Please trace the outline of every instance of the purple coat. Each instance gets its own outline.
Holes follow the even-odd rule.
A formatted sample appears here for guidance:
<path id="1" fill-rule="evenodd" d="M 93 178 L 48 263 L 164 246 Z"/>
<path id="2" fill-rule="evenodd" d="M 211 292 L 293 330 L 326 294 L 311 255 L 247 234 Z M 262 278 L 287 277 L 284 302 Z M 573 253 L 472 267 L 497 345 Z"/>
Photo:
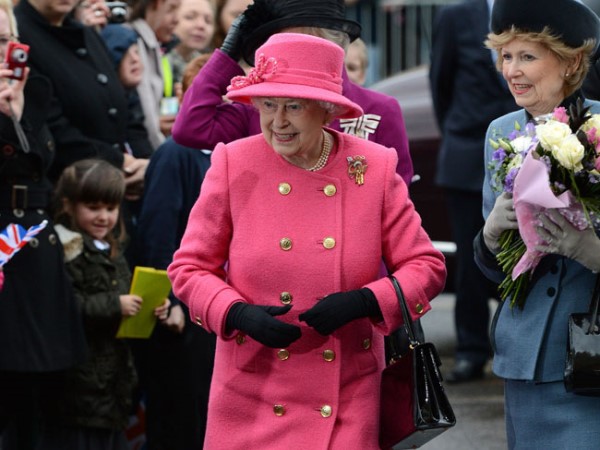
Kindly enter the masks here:
<path id="1" fill-rule="evenodd" d="M 245 137 L 260 133 L 259 114 L 251 105 L 223 102 L 227 87 L 234 76 L 245 75 L 238 63 L 217 49 L 196 77 L 192 85 L 186 93 L 172 131 L 173 139 L 181 145 L 194 148 L 213 149 L 218 142 L 227 143 Z M 413 175 L 413 169 L 403 117 L 399 104 L 394 98 L 362 87 L 350 81 L 344 69 L 343 76 L 343 94 L 349 99 L 361 106 L 365 114 L 359 118 L 336 120 L 331 124 L 331 128 L 364 138 L 384 146 L 396 149 L 399 161 L 397 171 L 409 186 Z"/>
<path id="2" fill-rule="evenodd" d="M 399 305 L 390 281 L 378 277 L 382 258 L 401 284 L 414 319 L 430 309 L 429 301 L 442 290 L 446 274 L 443 256 L 432 245 L 409 198 L 406 185 L 396 173 L 397 157 L 393 150 L 341 133 L 335 133 L 337 145 L 325 168 L 314 173 L 288 163 L 269 146 L 261 134 L 216 147 L 199 199 L 191 212 L 185 235 L 168 270 L 176 296 L 188 305 L 193 320 L 218 336 L 214 372 L 211 387 L 205 448 L 213 450 L 271 449 L 310 450 L 343 449 L 378 450 L 380 371 L 385 367 L 383 337 L 402 323 Z M 279 306 L 289 302 L 294 308 L 278 319 L 301 326 L 302 337 L 285 349 L 271 349 L 240 333 L 229 334 L 225 329 L 226 316 L 233 303 L 240 302 Z M 353 321 L 328 336 L 322 336 L 297 318 L 327 294 L 364 287 L 374 291 L 384 319 L 377 324 L 366 318 Z M 348 156 L 365 155 L 368 167 L 361 187 L 348 174 Z M 289 251 L 279 242 L 286 237 L 293 243 Z"/>

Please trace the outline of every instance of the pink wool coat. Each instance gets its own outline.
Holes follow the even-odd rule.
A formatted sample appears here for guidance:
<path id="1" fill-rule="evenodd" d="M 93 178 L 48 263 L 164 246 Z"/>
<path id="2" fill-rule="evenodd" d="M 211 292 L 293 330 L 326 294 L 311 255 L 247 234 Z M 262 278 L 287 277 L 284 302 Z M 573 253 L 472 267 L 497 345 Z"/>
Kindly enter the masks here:
<path id="1" fill-rule="evenodd" d="M 199 199 L 192 210 L 183 240 L 168 270 L 175 294 L 189 306 L 192 319 L 218 336 L 214 373 L 211 388 L 205 449 L 264 449 L 378 449 L 380 371 L 384 368 L 383 336 L 402 324 L 399 305 L 389 279 L 378 279 L 382 257 L 400 282 L 415 319 L 430 309 L 429 301 L 442 290 L 446 275 L 443 255 L 433 247 L 408 196 L 406 185 L 396 173 L 397 157 L 396 151 L 358 138 L 329 130 L 336 138 L 336 148 L 325 168 L 313 173 L 290 164 L 269 147 L 261 134 L 216 147 Z M 263 305 L 281 305 L 291 302 L 292 310 L 279 319 L 301 326 L 302 337 L 285 349 L 271 349 L 238 332 L 227 334 L 225 328 L 226 316 L 232 304 L 239 301 Z M 369 287 L 379 302 L 384 321 L 377 323 L 365 318 L 351 322 L 328 336 L 322 336 L 297 318 L 327 294 Z M 347 157 L 365 156 L 368 167 L 361 187 L 348 175 Z"/>

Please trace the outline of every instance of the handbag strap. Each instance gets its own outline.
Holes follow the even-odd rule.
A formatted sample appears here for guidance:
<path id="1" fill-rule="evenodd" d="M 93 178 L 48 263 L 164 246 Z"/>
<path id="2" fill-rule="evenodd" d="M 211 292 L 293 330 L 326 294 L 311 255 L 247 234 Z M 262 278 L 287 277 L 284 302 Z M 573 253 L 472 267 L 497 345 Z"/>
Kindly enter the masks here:
<path id="1" fill-rule="evenodd" d="M 396 278 L 392 275 L 388 275 L 388 277 L 392 283 L 398 299 L 401 309 L 404 322 L 404 326 L 407 332 L 408 337 L 410 345 L 414 348 L 416 346 L 420 344 L 419 340 L 417 339 L 415 331 L 413 327 L 413 323 L 409 311 L 403 292 Z"/>
<path id="2" fill-rule="evenodd" d="M 597 323 L 598 314 L 599 310 L 600 298 L 600 273 L 596 278 L 595 286 L 592 298 L 590 305 L 590 312 L 591 316 L 590 325 L 587 334 L 594 334 L 598 334 L 598 330 L 594 333 L 594 327 Z"/>

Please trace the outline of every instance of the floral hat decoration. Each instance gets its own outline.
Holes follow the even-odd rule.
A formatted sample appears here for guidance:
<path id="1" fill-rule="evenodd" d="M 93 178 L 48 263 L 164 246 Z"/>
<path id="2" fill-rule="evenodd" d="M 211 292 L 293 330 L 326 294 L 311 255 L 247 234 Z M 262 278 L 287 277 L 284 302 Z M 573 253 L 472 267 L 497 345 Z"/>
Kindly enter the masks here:
<path id="1" fill-rule="evenodd" d="M 329 102 L 338 106 L 339 110 L 336 115 L 341 118 L 355 118 L 363 115 L 362 108 L 342 95 L 342 80 L 341 76 L 344 63 L 344 52 L 341 47 L 324 39 L 304 34 L 292 33 L 279 33 L 272 36 L 255 52 L 255 67 L 245 76 L 233 77 L 226 96 L 231 100 L 249 104 L 254 97 L 295 98 Z"/>

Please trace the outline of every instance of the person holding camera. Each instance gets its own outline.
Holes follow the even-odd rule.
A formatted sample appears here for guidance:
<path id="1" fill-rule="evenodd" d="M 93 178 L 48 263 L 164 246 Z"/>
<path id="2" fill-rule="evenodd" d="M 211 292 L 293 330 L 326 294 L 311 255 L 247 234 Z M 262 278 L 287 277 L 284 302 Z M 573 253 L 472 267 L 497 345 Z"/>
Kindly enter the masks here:
<path id="1" fill-rule="evenodd" d="M 53 225 L 49 205 L 52 187 L 47 175 L 55 156 L 56 145 L 47 123 L 51 102 L 51 86 L 48 79 L 24 67 L 22 80 L 11 80 L 17 71 L 2 66 L 0 70 L 0 231 L 12 224 L 28 229 L 47 221 L 46 227 L 0 268 L 0 324 L 0 447 L 4 450 L 34 450 L 48 395 L 62 379 L 64 371 L 82 362 L 86 355 L 86 341 L 73 290 L 65 269 L 62 249 Z M 17 42 L 18 34 L 10 0 L 0 0 L 0 59 L 4 61 L 9 47 Z M 24 48 L 16 46 L 20 61 L 27 55 Z"/>

